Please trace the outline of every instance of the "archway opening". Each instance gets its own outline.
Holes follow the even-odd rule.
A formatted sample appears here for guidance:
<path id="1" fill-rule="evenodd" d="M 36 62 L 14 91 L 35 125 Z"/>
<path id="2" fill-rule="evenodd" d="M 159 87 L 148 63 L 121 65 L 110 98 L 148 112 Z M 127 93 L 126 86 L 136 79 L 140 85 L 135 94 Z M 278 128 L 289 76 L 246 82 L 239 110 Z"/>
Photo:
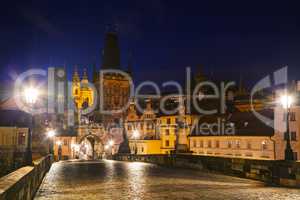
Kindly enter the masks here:
<path id="1" fill-rule="evenodd" d="M 80 140 L 78 145 L 77 152 L 75 152 L 75 157 L 81 159 L 86 160 L 101 159 L 103 155 L 104 149 L 103 145 L 100 139 L 96 136 L 92 134 L 88 134 L 90 135 L 87 135 Z"/>

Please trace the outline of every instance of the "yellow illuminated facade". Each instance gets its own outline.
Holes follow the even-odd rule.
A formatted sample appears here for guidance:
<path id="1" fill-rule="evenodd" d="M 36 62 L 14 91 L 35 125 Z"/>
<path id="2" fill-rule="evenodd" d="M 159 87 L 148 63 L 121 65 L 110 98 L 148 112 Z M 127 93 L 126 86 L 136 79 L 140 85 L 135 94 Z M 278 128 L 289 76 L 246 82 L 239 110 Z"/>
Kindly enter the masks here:
<path id="1" fill-rule="evenodd" d="M 75 70 L 73 75 L 72 84 L 72 93 L 74 100 L 75 105 L 77 109 L 81 109 L 93 105 L 94 97 L 94 93 L 92 89 L 89 86 L 88 76 L 87 75 L 86 70 L 84 70 L 84 72 L 82 80 L 81 81 L 78 73 L 77 70 Z"/>
<path id="2" fill-rule="evenodd" d="M 140 115 L 137 112 L 135 104 L 133 103 L 130 105 L 125 120 L 124 126 L 126 130 L 129 139 L 130 147 L 132 153 L 143 154 L 169 154 L 175 151 L 177 140 L 180 145 L 185 145 L 187 150 L 189 149 L 188 137 L 190 133 L 190 130 L 195 120 L 198 119 L 196 115 L 188 114 L 179 114 L 179 112 L 175 114 L 169 115 L 162 114 L 156 115 L 153 109 L 150 100 L 146 100 L 146 107 Z M 184 126 L 180 127 L 179 124 L 179 120 Z M 134 135 L 136 131 L 137 135 Z"/>

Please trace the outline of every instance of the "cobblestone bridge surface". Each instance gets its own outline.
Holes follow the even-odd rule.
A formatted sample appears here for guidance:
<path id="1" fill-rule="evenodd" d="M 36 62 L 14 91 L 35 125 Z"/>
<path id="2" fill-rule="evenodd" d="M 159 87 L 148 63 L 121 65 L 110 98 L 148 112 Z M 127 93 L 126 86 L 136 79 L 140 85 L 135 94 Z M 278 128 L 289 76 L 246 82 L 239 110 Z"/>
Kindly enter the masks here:
<path id="1" fill-rule="evenodd" d="M 133 200 L 148 199 L 154 200 L 159 199 L 182 199 L 186 200 L 191 199 L 201 199 L 206 200 L 215 199 L 221 200 L 234 199 L 249 200 L 247 199 L 263 200 L 300 199 L 300 189 L 291 189 L 275 187 L 266 187 L 263 183 L 245 179 L 236 178 L 228 176 L 205 173 L 193 170 L 167 168 L 151 164 L 136 162 L 122 162 L 105 160 L 103 161 L 63 161 L 53 164 L 50 171 L 46 176 L 36 196 L 35 200 L 54 199 L 62 199 L 66 200 L 71 199 L 108 199 L 116 200 L 121 199 L 129 199 Z"/>

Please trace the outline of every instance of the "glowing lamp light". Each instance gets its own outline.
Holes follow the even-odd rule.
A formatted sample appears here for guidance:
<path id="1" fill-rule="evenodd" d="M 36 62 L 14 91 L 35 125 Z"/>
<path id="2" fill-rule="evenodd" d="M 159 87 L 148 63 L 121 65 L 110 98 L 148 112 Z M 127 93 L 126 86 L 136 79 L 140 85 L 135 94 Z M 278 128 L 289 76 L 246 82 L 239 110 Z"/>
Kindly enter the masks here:
<path id="1" fill-rule="evenodd" d="M 114 141 L 112 140 L 110 140 L 108 144 L 110 145 L 108 146 L 113 146 L 114 145 Z"/>
<path id="2" fill-rule="evenodd" d="M 57 133 L 53 130 L 51 130 L 47 132 L 48 139 L 49 138 L 51 138 L 55 136 L 56 134 Z"/>
<path id="3" fill-rule="evenodd" d="M 30 104 L 34 104 L 37 100 L 39 95 L 39 93 L 38 89 L 31 87 L 27 88 L 24 91 L 24 93 L 25 101 Z"/>
<path id="4" fill-rule="evenodd" d="M 109 145 L 105 145 L 104 148 L 106 151 L 109 147 Z"/>
<path id="5" fill-rule="evenodd" d="M 293 97 L 289 95 L 283 95 L 282 97 L 281 95 L 280 102 L 285 109 L 290 108 L 294 101 Z"/>
<path id="6" fill-rule="evenodd" d="M 138 130 L 134 130 L 133 132 L 133 136 L 136 140 L 140 135 L 140 134 Z"/>

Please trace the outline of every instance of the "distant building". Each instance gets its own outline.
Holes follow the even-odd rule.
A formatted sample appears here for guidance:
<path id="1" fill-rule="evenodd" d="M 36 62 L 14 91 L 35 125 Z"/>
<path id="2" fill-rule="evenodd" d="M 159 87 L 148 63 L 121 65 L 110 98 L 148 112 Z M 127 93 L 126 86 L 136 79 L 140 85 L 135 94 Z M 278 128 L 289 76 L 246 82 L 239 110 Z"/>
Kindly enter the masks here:
<path id="1" fill-rule="evenodd" d="M 171 114 L 165 114 L 161 111 L 158 113 L 154 111 L 158 108 L 154 107 L 150 99 L 145 100 L 145 107 L 142 112 L 138 111 L 135 104 L 131 103 L 127 113 L 124 124 L 129 140 L 131 151 L 138 154 L 145 154 L 149 153 L 154 154 L 169 154 L 177 150 L 188 151 L 188 141 L 187 137 L 189 134 L 193 123 L 198 117 L 194 114 L 190 114 L 186 112 L 184 108 L 181 113 L 179 107 L 179 111 Z M 180 97 L 175 96 L 169 100 L 167 107 L 170 108 L 175 106 L 180 106 L 178 105 Z"/>
<path id="2" fill-rule="evenodd" d="M 265 124 L 255 117 L 252 112 L 241 112 L 237 111 L 237 112 L 220 115 L 221 114 L 202 116 L 199 120 L 189 137 L 189 144 L 191 152 L 196 155 L 218 156 L 225 157 L 234 157 L 256 159 L 276 159 L 274 150 L 275 146 L 275 142 L 272 138 L 274 135 L 274 130 L 272 127 Z M 260 112 L 273 119 L 273 110 L 265 110 Z"/>

